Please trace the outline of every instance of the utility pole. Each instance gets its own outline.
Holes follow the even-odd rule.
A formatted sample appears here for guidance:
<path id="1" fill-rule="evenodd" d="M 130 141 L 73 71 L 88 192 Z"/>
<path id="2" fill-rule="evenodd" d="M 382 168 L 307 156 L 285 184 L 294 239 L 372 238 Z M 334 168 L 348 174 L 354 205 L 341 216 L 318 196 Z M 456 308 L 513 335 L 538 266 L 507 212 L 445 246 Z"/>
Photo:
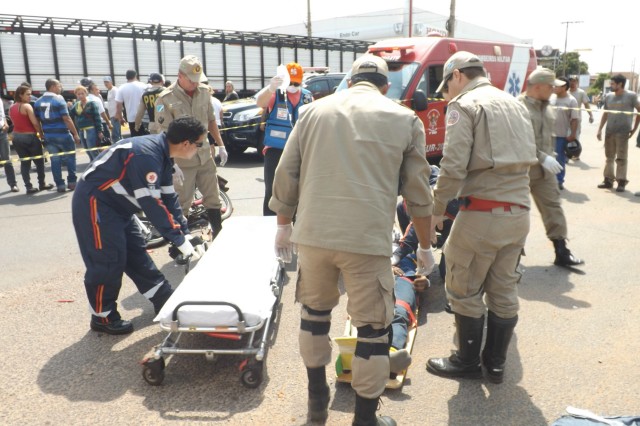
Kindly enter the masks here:
<path id="1" fill-rule="evenodd" d="M 616 45 L 613 45 L 612 55 L 611 64 L 610 72 L 610 76 L 612 76 L 614 60 L 615 53 L 615 49 Z"/>
<path id="2" fill-rule="evenodd" d="M 311 0 L 307 0 L 307 33 L 309 38 L 312 38 L 312 31 L 311 12 Z"/>
<path id="3" fill-rule="evenodd" d="M 450 5 L 450 14 L 449 19 L 446 24 L 446 28 L 448 32 L 448 37 L 453 38 L 455 37 L 455 16 L 456 0 L 451 0 Z"/>
<path id="4" fill-rule="evenodd" d="M 563 75 L 566 76 L 567 68 L 567 50 L 568 32 L 569 24 L 583 23 L 583 21 L 565 21 L 560 23 L 566 25 L 565 40 L 564 52 L 563 63 Z"/>

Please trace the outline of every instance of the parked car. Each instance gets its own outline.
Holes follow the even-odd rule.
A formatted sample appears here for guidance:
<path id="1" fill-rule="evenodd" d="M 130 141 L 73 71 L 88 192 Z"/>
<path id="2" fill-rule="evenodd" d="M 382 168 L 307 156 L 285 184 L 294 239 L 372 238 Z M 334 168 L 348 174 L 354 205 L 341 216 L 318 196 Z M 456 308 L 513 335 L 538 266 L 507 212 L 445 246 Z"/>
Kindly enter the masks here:
<path id="1" fill-rule="evenodd" d="M 256 106 L 256 96 L 223 103 L 223 125 L 222 134 L 225 145 L 230 155 L 237 155 L 243 153 L 249 148 L 256 148 L 260 156 L 262 155 L 264 134 L 260 131 L 259 126 L 262 119 L 263 109 Z M 313 93 L 314 100 L 332 94 L 346 73 L 323 73 L 311 72 L 304 75 L 302 86 Z"/>

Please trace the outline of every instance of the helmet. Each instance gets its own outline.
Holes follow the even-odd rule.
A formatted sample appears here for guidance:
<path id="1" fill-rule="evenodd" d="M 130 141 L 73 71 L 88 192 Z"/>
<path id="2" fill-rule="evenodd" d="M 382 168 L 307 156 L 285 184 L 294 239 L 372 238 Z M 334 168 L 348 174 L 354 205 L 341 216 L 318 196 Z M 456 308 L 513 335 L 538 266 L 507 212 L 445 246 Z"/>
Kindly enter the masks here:
<path id="1" fill-rule="evenodd" d="M 576 138 L 576 140 L 569 142 L 566 143 L 565 147 L 565 151 L 566 157 L 570 159 L 579 158 L 582 151 L 582 147 L 579 141 Z"/>
<path id="2" fill-rule="evenodd" d="M 87 77 L 80 79 L 80 85 L 86 88 L 88 88 L 91 83 L 93 82 L 91 78 Z"/>

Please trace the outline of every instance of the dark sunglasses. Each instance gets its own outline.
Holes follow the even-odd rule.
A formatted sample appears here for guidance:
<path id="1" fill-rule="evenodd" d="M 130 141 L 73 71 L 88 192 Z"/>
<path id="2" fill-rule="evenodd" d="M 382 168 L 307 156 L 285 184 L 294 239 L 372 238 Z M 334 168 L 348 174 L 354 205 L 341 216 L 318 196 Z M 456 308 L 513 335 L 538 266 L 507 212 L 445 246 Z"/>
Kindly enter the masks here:
<path id="1" fill-rule="evenodd" d="M 196 145 L 197 148 L 199 148 L 203 147 L 204 141 L 199 141 L 201 142 L 195 141 L 191 141 L 190 139 L 189 143 L 192 144 Z"/>
<path id="2" fill-rule="evenodd" d="M 442 92 L 447 93 L 448 93 L 449 88 L 448 86 L 448 82 L 452 79 L 453 75 L 454 74 L 450 74 L 446 79 L 444 84 L 442 88 Z"/>

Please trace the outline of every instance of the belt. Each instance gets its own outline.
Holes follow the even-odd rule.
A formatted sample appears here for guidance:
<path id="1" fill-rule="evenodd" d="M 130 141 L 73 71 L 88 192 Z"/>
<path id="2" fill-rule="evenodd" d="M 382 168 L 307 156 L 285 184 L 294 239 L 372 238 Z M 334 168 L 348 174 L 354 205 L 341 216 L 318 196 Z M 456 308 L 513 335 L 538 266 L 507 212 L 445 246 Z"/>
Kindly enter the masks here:
<path id="1" fill-rule="evenodd" d="M 524 210 L 530 210 L 525 206 L 513 203 L 481 199 L 471 196 L 459 198 L 460 204 L 460 210 L 465 211 L 471 211 L 492 212 L 496 213 L 505 212 L 518 212 Z"/>

